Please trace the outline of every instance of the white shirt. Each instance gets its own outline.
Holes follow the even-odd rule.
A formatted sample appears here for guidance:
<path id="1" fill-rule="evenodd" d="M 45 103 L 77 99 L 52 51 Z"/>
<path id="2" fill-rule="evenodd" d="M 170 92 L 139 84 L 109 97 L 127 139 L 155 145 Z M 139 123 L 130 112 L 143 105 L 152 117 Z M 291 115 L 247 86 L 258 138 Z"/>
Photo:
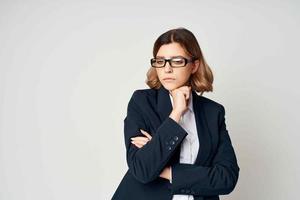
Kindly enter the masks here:
<path id="1" fill-rule="evenodd" d="M 181 163 L 190 164 L 194 164 L 198 153 L 199 145 L 198 135 L 196 125 L 195 117 L 193 108 L 193 104 L 192 93 L 190 93 L 188 108 L 183 114 L 180 119 L 179 124 L 186 130 L 188 134 L 184 139 L 181 144 L 180 151 L 180 158 L 179 162 Z M 175 196 L 174 194 L 172 200 L 194 200 L 193 195 L 188 195 L 176 194 Z M 173 99 L 170 93 L 169 94 L 172 105 L 173 107 Z M 172 180 L 170 180 L 170 183 L 172 183 Z"/>

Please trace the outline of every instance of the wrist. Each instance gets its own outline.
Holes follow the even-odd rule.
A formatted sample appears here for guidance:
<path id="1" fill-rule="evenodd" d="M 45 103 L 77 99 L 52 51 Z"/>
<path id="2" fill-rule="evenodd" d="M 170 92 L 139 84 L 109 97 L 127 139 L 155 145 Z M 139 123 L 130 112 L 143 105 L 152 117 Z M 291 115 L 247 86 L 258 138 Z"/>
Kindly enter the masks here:
<path id="1" fill-rule="evenodd" d="M 178 123 L 180 120 L 182 113 L 182 112 L 176 110 L 172 110 L 171 114 L 168 116 Z"/>

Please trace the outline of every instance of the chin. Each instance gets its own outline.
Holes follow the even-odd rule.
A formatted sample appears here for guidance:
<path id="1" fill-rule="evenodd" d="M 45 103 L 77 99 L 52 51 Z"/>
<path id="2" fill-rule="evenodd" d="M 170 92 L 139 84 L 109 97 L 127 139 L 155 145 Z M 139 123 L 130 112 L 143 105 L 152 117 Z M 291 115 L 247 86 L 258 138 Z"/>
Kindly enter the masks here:
<path id="1" fill-rule="evenodd" d="M 164 88 L 170 91 L 179 87 L 181 86 L 174 84 L 162 84 Z"/>

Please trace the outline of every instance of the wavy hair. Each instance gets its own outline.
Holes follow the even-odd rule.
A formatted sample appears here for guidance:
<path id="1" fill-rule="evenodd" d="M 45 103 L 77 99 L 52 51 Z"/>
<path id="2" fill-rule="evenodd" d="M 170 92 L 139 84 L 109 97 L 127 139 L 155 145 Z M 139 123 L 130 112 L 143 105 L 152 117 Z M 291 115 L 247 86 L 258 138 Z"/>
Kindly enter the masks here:
<path id="1" fill-rule="evenodd" d="M 190 89 L 197 91 L 201 95 L 205 92 L 213 91 L 213 85 L 212 85 L 214 77 L 212 71 L 206 62 L 203 55 L 200 47 L 196 38 L 192 32 L 184 28 L 180 27 L 178 28 L 169 30 L 158 37 L 154 44 L 153 51 L 153 57 L 156 57 L 157 53 L 159 49 L 162 45 L 171 43 L 176 42 L 180 44 L 189 56 L 198 60 L 200 64 L 197 71 L 190 76 L 189 81 L 192 88 Z M 156 69 L 150 66 L 150 68 L 147 72 L 146 77 L 147 75 L 146 83 L 150 88 L 159 89 L 162 85 L 160 81 L 157 74 Z"/>

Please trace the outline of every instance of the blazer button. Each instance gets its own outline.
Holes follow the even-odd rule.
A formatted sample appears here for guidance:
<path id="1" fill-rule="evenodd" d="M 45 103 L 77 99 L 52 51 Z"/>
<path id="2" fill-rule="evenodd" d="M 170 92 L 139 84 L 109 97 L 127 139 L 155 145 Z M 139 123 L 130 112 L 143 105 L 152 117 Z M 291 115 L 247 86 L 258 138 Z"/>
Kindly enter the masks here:
<path id="1" fill-rule="evenodd" d="M 170 150 L 173 148 L 170 146 L 168 146 L 167 149 Z"/>
<path id="2" fill-rule="evenodd" d="M 170 142 L 171 145 L 174 145 L 175 143 L 172 139 Z"/>
<path id="3" fill-rule="evenodd" d="M 176 142 L 178 140 L 178 136 L 175 136 L 173 137 Z"/>
<path id="4" fill-rule="evenodd" d="M 185 193 L 185 189 L 183 189 L 179 190 L 183 193 Z"/>

